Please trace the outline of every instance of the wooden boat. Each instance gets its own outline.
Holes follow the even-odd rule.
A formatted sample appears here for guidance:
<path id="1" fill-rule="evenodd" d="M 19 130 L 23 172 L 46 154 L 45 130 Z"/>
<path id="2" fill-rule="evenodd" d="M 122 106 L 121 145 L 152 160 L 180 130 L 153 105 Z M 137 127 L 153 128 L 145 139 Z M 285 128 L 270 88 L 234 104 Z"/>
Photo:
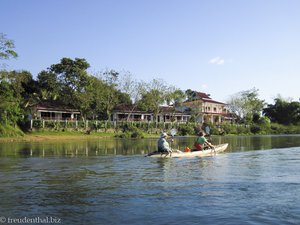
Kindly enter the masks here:
<path id="1" fill-rule="evenodd" d="M 172 154 L 164 153 L 163 154 L 157 151 L 149 153 L 147 156 L 151 157 L 162 158 L 182 158 L 198 157 L 213 156 L 218 153 L 223 152 L 227 149 L 228 145 L 228 143 L 224 143 L 224 144 L 217 145 L 213 148 L 215 149 L 209 149 L 201 151 L 202 150 L 198 151 L 185 152 L 178 150 L 172 150 Z"/>

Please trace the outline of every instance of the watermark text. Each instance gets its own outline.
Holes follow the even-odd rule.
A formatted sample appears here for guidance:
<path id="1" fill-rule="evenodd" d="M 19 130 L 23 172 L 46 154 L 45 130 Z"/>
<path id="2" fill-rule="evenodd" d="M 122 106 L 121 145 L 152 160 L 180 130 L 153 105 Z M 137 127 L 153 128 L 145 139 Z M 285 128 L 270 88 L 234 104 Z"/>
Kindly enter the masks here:
<path id="1" fill-rule="evenodd" d="M 43 217 L 38 217 L 40 216 L 34 217 L 24 217 L 16 218 L 0 216 L 0 223 L 5 224 L 61 224 L 62 222 L 60 218 L 56 217 L 49 216 Z"/>

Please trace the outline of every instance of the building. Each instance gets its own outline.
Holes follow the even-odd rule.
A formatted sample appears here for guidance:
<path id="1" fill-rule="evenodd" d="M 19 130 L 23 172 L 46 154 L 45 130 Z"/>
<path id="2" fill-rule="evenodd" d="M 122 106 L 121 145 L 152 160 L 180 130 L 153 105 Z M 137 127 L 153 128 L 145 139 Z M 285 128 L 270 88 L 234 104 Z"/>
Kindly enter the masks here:
<path id="1" fill-rule="evenodd" d="M 184 102 L 181 107 L 181 110 L 188 110 L 192 113 L 191 114 L 195 115 L 197 122 L 202 123 L 206 123 L 219 124 L 225 121 L 231 120 L 231 118 L 225 103 L 213 100 L 210 96 L 211 95 L 201 92 L 194 92 L 193 98 L 188 101 Z"/>
<path id="2" fill-rule="evenodd" d="M 151 122 L 155 122 L 156 120 L 155 116 L 153 112 L 149 112 L 142 110 L 135 105 L 120 104 L 113 109 L 112 114 L 112 121 L 130 121 Z M 178 111 L 173 108 L 175 107 L 166 106 L 162 106 L 159 111 L 160 111 L 158 115 L 157 116 L 157 122 L 188 122 L 191 115 L 184 112 Z"/>
<path id="3" fill-rule="evenodd" d="M 64 105 L 57 102 L 42 102 L 32 107 L 33 114 L 32 115 L 32 119 L 53 120 L 70 120 L 75 121 L 79 119 L 80 115 L 80 111 Z"/>
<path id="4" fill-rule="evenodd" d="M 135 105 L 131 105 L 121 104 L 115 107 L 112 113 L 111 121 L 127 121 L 156 122 L 188 122 L 193 115 L 198 123 L 205 123 L 220 124 L 226 121 L 230 121 L 231 119 L 230 115 L 227 109 L 226 104 L 212 99 L 209 94 L 201 92 L 194 92 L 194 96 L 190 100 L 186 101 L 179 106 L 174 107 L 172 106 L 161 106 L 159 112 L 156 119 L 153 112 L 147 112 L 140 109 Z"/>

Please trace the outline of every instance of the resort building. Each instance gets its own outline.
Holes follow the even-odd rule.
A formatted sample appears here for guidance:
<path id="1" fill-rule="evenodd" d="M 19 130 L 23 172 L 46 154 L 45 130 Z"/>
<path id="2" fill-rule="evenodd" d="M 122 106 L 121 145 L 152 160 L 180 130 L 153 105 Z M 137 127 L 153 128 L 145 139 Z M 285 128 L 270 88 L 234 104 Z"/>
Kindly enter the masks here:
<path id="1" fill-rule="evenodd" d="M 190 110 L 191 114 L 195 115 L 197 122 L 202 123 L 206 123 L 219 124 L 225 121 L 231 121 L 231 118 L 225 103 L 213 100 L 210 96 L 211 95 L 201 92 L 194 92 L 194 94 L 193 98 L 188 101 L 184 102 L 182 105 L 186 109 Z"/>
<path id="2" fill-rule="evenodd" d="M 70 108 L 61 104 L 56 103 L 52 102 L 43 102 L 36 105 L 32 108 L 33 112 L 33 116 L 32 114 L 33 119 L 52 120 L 78 120 L 80 116 L 80 111 L 75 109 Z"/>
<path id="3" fill-rule="evenodd" d="M 121 104 L 117 106 L 113 109 L 112 116 L 112 121 L 117 121 L 115 122 L 124 121 L 130 121 L 151 122 L 156 122 L 154 121 L 161 122 L 188 122 L 189 119 L 191 115 L 183 112 L 177 111 L 173 107 L 165 106 L 160 107 L 159 113 L 156 120 L 155 116 L 156 117 L 153 112 L 147 112 L 140 109 L 135 105 L 131 105 Z"/>
<path id="4" fill-rule="evenodd" d="M 171 122 L 184 123 L 189 122 L 192 117 L 194 122 L 203 123 L 220 124 L 226 121 L 230 121 L 231 118 L 225 103 L 219 102 L 212 99 L 209 94 L 195 91 L 193 97 L 178 106 L 161 106 L 157 115 L 153 112 L 142 110 L 136 105 L 120 104 L 115 107 L 112 111 L 110 119 L 111 122 L 133 121 L 146 122 L 158 122 L 173 123 Z M 32 108 L 32 119 L 65 121 L 76 121 L 80 119 L 80 111 L 56 102 L 42 102 Z"/>

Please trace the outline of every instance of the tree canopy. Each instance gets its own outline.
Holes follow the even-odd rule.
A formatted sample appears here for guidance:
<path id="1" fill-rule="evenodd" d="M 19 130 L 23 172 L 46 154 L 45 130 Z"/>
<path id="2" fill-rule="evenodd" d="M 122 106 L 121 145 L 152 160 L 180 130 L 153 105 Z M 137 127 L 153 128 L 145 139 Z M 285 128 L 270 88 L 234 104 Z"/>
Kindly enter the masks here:
<path id="1" fill-rule="evenodd" d="M 300 123 L 300 102 L 297 102 L 293 101 L 289 102 L 281 98 L 276 98 L 275 100 L 275 104 L 269 104 L 263 111 L 264 115 L 270 118 L 271 121 L 286 125 L 295 124 L 295 125 Z"/>
<path id="2" fill-rule="evenodd" d="M 229 101 L 227 101 L 228 107 L 230 111 L 231 112 L 235 115 L 237 120 L 240 121 L 252 121 L 252 119 L 253 115 L 257 114 L 261 114 L 262 111 L 265 105 L 265 101 L 258 98 L 258 93 L 259 89 L 254 88 L 249 90 L 239 92 L 235 94 L 230 97 Z"/>
<path id="3" fill-rule="evenodd" d="M 15 58 L 19 56 L 18 55 L 13 49 L 15 48 L 14 41 L 9 39 L 7 39 L 6 35 L 2 33 L 0 33 L 0 60 L 3 59 Z"/>

